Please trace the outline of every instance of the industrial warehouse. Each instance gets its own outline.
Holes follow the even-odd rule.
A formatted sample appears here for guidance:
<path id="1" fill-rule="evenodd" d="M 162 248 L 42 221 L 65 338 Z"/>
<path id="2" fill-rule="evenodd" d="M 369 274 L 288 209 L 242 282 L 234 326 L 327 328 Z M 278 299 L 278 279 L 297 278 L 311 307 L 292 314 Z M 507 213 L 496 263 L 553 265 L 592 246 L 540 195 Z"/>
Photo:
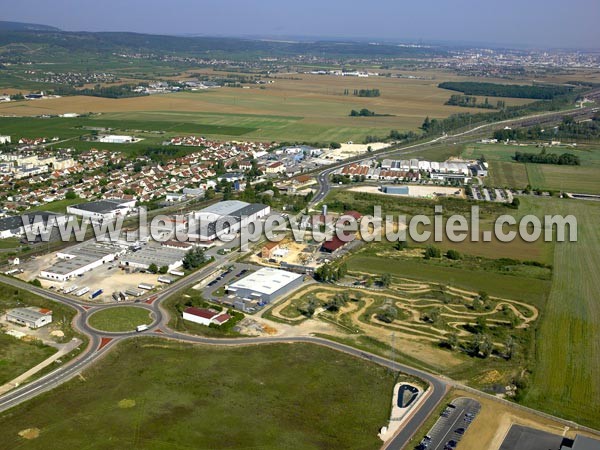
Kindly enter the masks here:
<path id="1" fill-rule="evenodd" d="M 44 308 L 34 307 L 25 307 L 21 308 L 17 308 L 10 310 L 6 313 L 6 320 L 21 325 L 26 326 L 32 329 L 36 329 L 51 323 L 52 321 L 52 311 Z"/>
<path id="2" fill-rule="evenodd" d="M 119 216 L 126 216 L 135 207 L 136 201 L 134 200 L 105 199 L 69 206 L 67 208 L 67 213 L 70 214 L 81 217 L 85 220 L 96 222 L 110 221 Z"/>
<path id="3" fill-rule="evenodd" d="M 49 226 L 57 226 L 67 222 L 67 216 L 60 214 L 49 212 L 37 212 L 20 216 L 9 216 L 0 219 L 0 239 L 23 236 L 27 234 L 35 235 L 39 235 L 42 230 Z"/>
<path id="4" fill-rule="evenodd" d="M 220 202 L 193 213 L 189 217 L 189 229 L 188 236 L 190 240 L 205 241 L 212 241 L 222 236 L 239 232 L 244 227 L 258 219 L 267 216 L 270 212 L 270 207 L 266 205 L 257 203 L 252 204 L 236 200 L 229 200 Z"/>
<path id="5" fill-rule="evenodd" d="M 240 280 L 230 284 L 227 288 L 227 293 L 231 294 L 244 299 L 256 300 L 260 303 L 270 303 L 275 299 L 288 293 L 296 289 L 302 285 L 303 279 L 303 275 L 298 274 L 279 269 L 269 268 L 262 268 Z"/>
<path id="6" fill-rule="evenodd" d="M 177 248 L 166 245 L 161 245 L 157 243 L 149 243 L 137 251 L 129 253 L 121 258 L 120 263 L 122 267 L 128 267 L 146 270 L 153 264 L 159 267 L 168 267 L 169 272 L 179 267 L 183 264 L 183 259 L 188 249 L 187 247 Z"/>
<path id="7" fill-rule="evenodd" d="M 40 277 L 50 280 L 60 282 L 64 282 L 113 260 L 119 256 L 125 253 L 125 249 L 119 247 L 108 243 L 103 243 L 90 241 L 64 250 L 56 254 L 58 261 L 49 267 L 40 272 Z"/>

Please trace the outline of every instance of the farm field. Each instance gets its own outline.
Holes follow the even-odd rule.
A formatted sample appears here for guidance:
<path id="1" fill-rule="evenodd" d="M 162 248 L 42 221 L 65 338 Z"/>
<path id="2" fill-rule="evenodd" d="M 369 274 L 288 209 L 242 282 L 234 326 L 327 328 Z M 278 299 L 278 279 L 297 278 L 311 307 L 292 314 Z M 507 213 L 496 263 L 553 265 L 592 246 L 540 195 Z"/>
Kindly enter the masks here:
<path id="1" fill-rule="evenodd" d="M 566 166 L 535 164 L 527 164 L 526 167 L 530 185 L 534 188 L 540 189 L 555 190 L 570 192 L 596 194 L 600 193 L 600 165 L 591 167 L 579 166 Z"/>
<path id="2" fill-rule="evenodd" d="M 144 324 L 148 325 L 153 322 L 147 310 L 135 307 L 114 307 L 103 309 L 94 313 L 89 317 L 88 322 L 94 328 L 101 331 L 114 332 L 123 332 L 135 330 L 136 326 Z"/>
<path id="3" fill-rule="evenodd" d="M 581 161 L 581 166 L 563 166 L 547 164 L 514 163 L 513 158 L 516 151 L 527 153 L 538 153 L 542 150 L 534 145 L 524 146 L 496 144 L 466 146 L 460 155 L 466 158 L 475 158 L 483 155 L 490 164 L 490 174 L 489 185 L 494 186 L 505 186 L 520 189 L 529 185 L 534 189 L 557 190 L 585 193 L 599 193 L 598 179 L 600 178 L 600 148 L 593 145 L 583 145 L 576 148 L 567 148 L 561 147 L 547 148 L 545 152 L 554 154 L 570 153 L 579 157 Z"/>
<path id="4" fill-rule="evenodd" d="M 554 248 L 554 267 L 551 291 L 540 326 L 536 354 L 536 363 L 531 382 L 531 386 L 525 400 L 528 405 L 563 416 L 567 416 L 597 428 L 600 423 L 600 387 L 596 381 L 600 368 L 600 304 L 597 299 L 600 288 L 600 278 L 598 271 L 600 264 L 600 204 L 588 201 L 577 201 L 561 202 L 552 199 L 559 214 L 574 214 L 578 220 L 578 243 L 556 243 Z"/>
<path id="5" fill-rule="evenodd" d="M 528 176 L 526 165 L 521 163 L 500 161 L 491 161 L 489 168 L 489 179 L 485 182 L 494 187 L 504 187 L 518 189 L 525 189 L 530 183 Z"/>
<path id="6" fill-rule="evenodd" d="M 147 338 L 121 343 L 98 364 L 70 382 L 0 416 L 0 426 L 4 432 L 0 448 L 44 449 L 59 441 L 64 448 L 188 448 L 271 449 L 294 448 L 377 449 L 382 445 L 377 436 L 378 428 L 389 419 L 390 402 L 395 376 L 384 368 L 323 347 L 304 344 L 277 344 L 235 348 L 185 345 Z M 18 433 L 27 428 L 40 436 L 30 441 L 19 437 Z"/>
<path id="7" fill-rule="evenodd" d="M 470 109 L 443 105 L 452 93 L 436 86 L 442 80 L 418 80 L 377 77 L 364 78 L 306 75 L 298 75 L 295 80 L 276 78 L 274 84 L 247 89 L 235 88 L 223 88 L 199 92 L 188 92 L 121 99 L 112 99 L 78 96 L 0 104 L 0 115 L 26 116 L 72 112 L 81 113 L 103 113 L 100 120 L 123 121 L 123 127 L 127 127 L 127 121 L 155 122 L 152 131 L 168 131 L 201 134 L 216 138 L 242 137 L 248 140 L 267 140 L 334 141 L 362 140 L 367 135 L 385 136 L 392 130 L 416 130 L 426 117 L 445 117 L 454 113 L 474 111 Z M 343 94 L 345 89 L 374 89 L 381 89 L 381 97 L 364 98 Z M 383 117 L 349 117 L 350 110 L 366 108 L 381 114 L 390 114 Z M 526 99 L 505 99 L 510 104 L 522 104 L 531 101 Z M 158 122 L 169 122 L 171 126 L 162 124 Z M 0 127 L 4 119 L 0 117 Z"/>

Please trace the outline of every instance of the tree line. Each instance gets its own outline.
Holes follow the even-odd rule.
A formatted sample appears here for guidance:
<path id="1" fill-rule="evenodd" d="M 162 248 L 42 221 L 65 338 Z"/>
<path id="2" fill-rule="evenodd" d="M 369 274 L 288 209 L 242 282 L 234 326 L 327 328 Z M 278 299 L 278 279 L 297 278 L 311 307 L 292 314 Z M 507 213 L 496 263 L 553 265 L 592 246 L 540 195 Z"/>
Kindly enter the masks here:
<path id="1" fill-rule="evenodd" d="M 111 98 L 115 99 L 120 98 L 135 97 L 148 95 L 133 90 L 135 86 L 130 84 L 124 84 L 122 85 L 106 86 L 96 85 L 92 88 L 77 89 L 70 86 L 56 86 L 51 92 L 56 95 L 60 95 L 64 96 L 69 95 L 78 95 Z"/>
<path id="2" fill-rule="evenodd" d="M 545 149 L 543 149 L 539 154 L 531 153 L 515 152 L 514 158 L 516 162 L 546 164 L 565 165 L 580 165 L 580 159 L 578 156 L 568 153 L 564 153 L 560 155 L 553 153 L 547 153 Z"/>
<path id="3" fill-rule="evenodd" d="M 483 103 L 478 103 L 478 98 L 473 96 L 467 96 L 459 94 L 453 94 L 450 98 L 444 105 L 466 107 L 488 109 L 503 109 L 505 106 L 505 102 L 501 100 L 498 100 L 495 105 L 489 102 L 489 99 L 486 97 Z"/>
<path id="4" fill-rule="evenodd" d="M 438 85 L 439 88 L 462 92 L 467 95 L 475 95 L 499 97 L 526 98 L 545 100 L 549 100 L 571 93 L 574 89 L 570 86 L 538 85 L 517 85 L 501 84 L 481 82 L 443 82 Z"/>

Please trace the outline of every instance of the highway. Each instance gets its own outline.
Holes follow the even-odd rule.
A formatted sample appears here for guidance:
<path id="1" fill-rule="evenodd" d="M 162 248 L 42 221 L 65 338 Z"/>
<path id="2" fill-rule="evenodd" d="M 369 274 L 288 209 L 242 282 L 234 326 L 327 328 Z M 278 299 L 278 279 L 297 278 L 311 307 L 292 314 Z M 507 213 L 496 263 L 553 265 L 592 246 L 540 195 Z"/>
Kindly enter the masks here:
<path id="1" fill-rule="evenodd" d="M 126 306 L 135 306 L 149 310 L 154 320 L 148 331 L 143 334 L 195 344 L 237 346 L 282 343 L 308 343 L 323 346 L 355 356 L 392 369 L 418 377 L 429 383 L 430 387 L 426 394 L 427 398 L 413 414 L 398 433 L 383 446 L 387 449 L 402 449 L 444 397 L 452 382 L 436 375 L 419 370 L 403 364 L 332 341 L 316 337 L 304 336 L 284 338 L 274 337 L 219 339 L 187 335 L 170 329 L 168 323 L 170 318 L 168 312 L 161 306 L 164 300 L 178 292 L 196 284 L 220 267 L 239 257 L 239 253 L 232 252 L 224 257 L 213 253 L 214 260 L 196 272 L 167 287 L 159 293 L 144 299 L 139 303 L 127 303 Z M 123 306 L 114 304 L 98 305 L 71 298 L 53 291 L 42 289 L 14 278 L 2 277 L 1 282 L 31 292 L 45 298 L 74 308 L 77 313 L 72 324 L 74 329 L 89 339 L 88 345 L 77 357 L 55 370 L 30 383 L 17 388 L 0 397 L 0 412 L 5 411 L 56 387 L 78 375 L 105 355 L 116 343 L 141 335 L 133 331 L 124 333 L 107 333 L 96 330 L 89 326 L 88 319 L 91 314 L 103 308 L 113 308 Z M 490 124 L 480 125 L 469 130 L 449 136 L 445 135 L 428 141 L 368 154 L 352 161 L 358 162 L 374 158 L 398 153 L 407 154 L 417 152 L 443 141 L 461 138 L 490 127 L 527 120 L 553 119 L 570 113 L 564 112 L 540 114 L 523 118 Z M 311 202 L 312 207 L 322 201 L 330 191 L 329 176 L 336 170 L 349 163 L 346 161 L 326 168 L 317 174 L 318 188 Z M 586 108 L 574 111 L 580 115 Z"/>

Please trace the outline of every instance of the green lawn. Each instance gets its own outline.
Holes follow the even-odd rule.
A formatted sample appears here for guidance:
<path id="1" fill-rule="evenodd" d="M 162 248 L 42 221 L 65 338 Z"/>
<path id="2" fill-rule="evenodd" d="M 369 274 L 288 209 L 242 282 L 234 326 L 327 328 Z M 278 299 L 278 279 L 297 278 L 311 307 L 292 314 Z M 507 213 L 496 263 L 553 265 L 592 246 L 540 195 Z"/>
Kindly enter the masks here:
<path id="1" fill-rule="evenodd" d="M 0 332 L 0 386 L 10 381 L 49 357 L 56 352 L 56 348 L 37 343 L 26 342 Z M 24 328 L 23 332 L 28 332 Z"/>
<path id="2" fill-rule="evenodd" d="M 491 295 L 524 301 L 536 305 L 543 305 L 547 297 L 550 285 L 549 281 L 526 277 L 521 277 L 485 271 L 477 271 L 470 268 L 450 267 L 435 265 L 418 259 L 404 260 L 391 260 L 375 256 L 364 256 L 358 255 L 351 257 L 348 261 L 348 267 L 349 271 L 368 272 L 377 274 L 388 273 L 401 277 L 432 282 L 436 282 L 477 292 L 484 291 Z"/>
<path id="3" fill-rule="evenodd" d="M 525 164 L 515 163 L 517 162 L 491 161 L 489 169 L 489 177 L 485 184 L 495 187 L 504 187 L 518 189 L 524 189 L 530 184 Z"/>
<path id="4" fill-rule="evenodd" d="M 123 332 L 135 330 L 136 326 L 144 324 L 151 324 L 152 320 L 147 309 L 129 306 L 117 307 L 107 308 L 94 313 L 89 317 L 88 321 L 89 325 L 98 330 L 110 332 Z"/>
<path id="5" fill-rule="evenodd" d="M 377 434 L 379 427 L 387 422 L 395 376 L 384 368 L 323 347 L 304 344 L 276 344 L 237 348 L 183 345 L 157 339 L 144 338 L 122 343 L 103 359 L 101 363 L 66 384 L 0 416 L 3 448 L 44 449 L 55 447 L 59 442 L 61 448 L 111 449 L 115 448 L 190 449 L 377 449 L 382 446 Z M 19 438 L 18 432 L 27 428 L 38 428 L 41 436 L 29 441 Z"/>
<path id="6" fill-rule="evenodd" d="M 19 238 L 7 238 L 5 239 L 0 239 L 0 249 L 14 249 L 18 248 L 21 244 Z"/>
<path id="7" fill-rule="evenodd" d="M 597 298 L 600 291 L 600 226 L 600 205 L 594 202 L 579 201 L 559 202 L 555 200 L 561 214 L 575 214 L 578 220 L 578 243 L 559 243 L 555 244 L 554 273 L 551 290 L 539 330 L 538 345 L 530 390 L 525 400 L 527 404 L 561 416 L 575 419 L 597 429 L 600 423 L 600 385 L 598 381 L 600 370 L 600 303 Z"/>
<path id="8" fill-rule="evenodd" d="M 529 183 L 534 189 L 539 189 L 556 190 L 579 193 L 585 193 L 596 194 L 600 193 L 600 166 L 565 166 L 542 164 L 526 164 L 527 172 Z"/>
<path id="9" fill-rule="evenodd" d="M 528 184 L 535 189 L 568 191 L 583 193 L 600 193 L 600 147 L 593 145 L 584 145 L 574 148 L 555 147 L 546 149 L 546 152 L 555 154 L 570 153 L 580 157 L 581 166 L 565 166 L 546 164 L 526 164 L 514 162 L 513 158 L 516 151 L 524 153 L 539 153 L 542 149 L 533 145 L 523 146 L 496 144 L 488 145 L 470 145 L 465 147 L 462 152 L 462 156 L 468 158 L 475 158 L 483 155 L 490 164 L 490 172 L 487 184 L 497 187 L 509 187 L 519 189 L 525 188 Z"/>

